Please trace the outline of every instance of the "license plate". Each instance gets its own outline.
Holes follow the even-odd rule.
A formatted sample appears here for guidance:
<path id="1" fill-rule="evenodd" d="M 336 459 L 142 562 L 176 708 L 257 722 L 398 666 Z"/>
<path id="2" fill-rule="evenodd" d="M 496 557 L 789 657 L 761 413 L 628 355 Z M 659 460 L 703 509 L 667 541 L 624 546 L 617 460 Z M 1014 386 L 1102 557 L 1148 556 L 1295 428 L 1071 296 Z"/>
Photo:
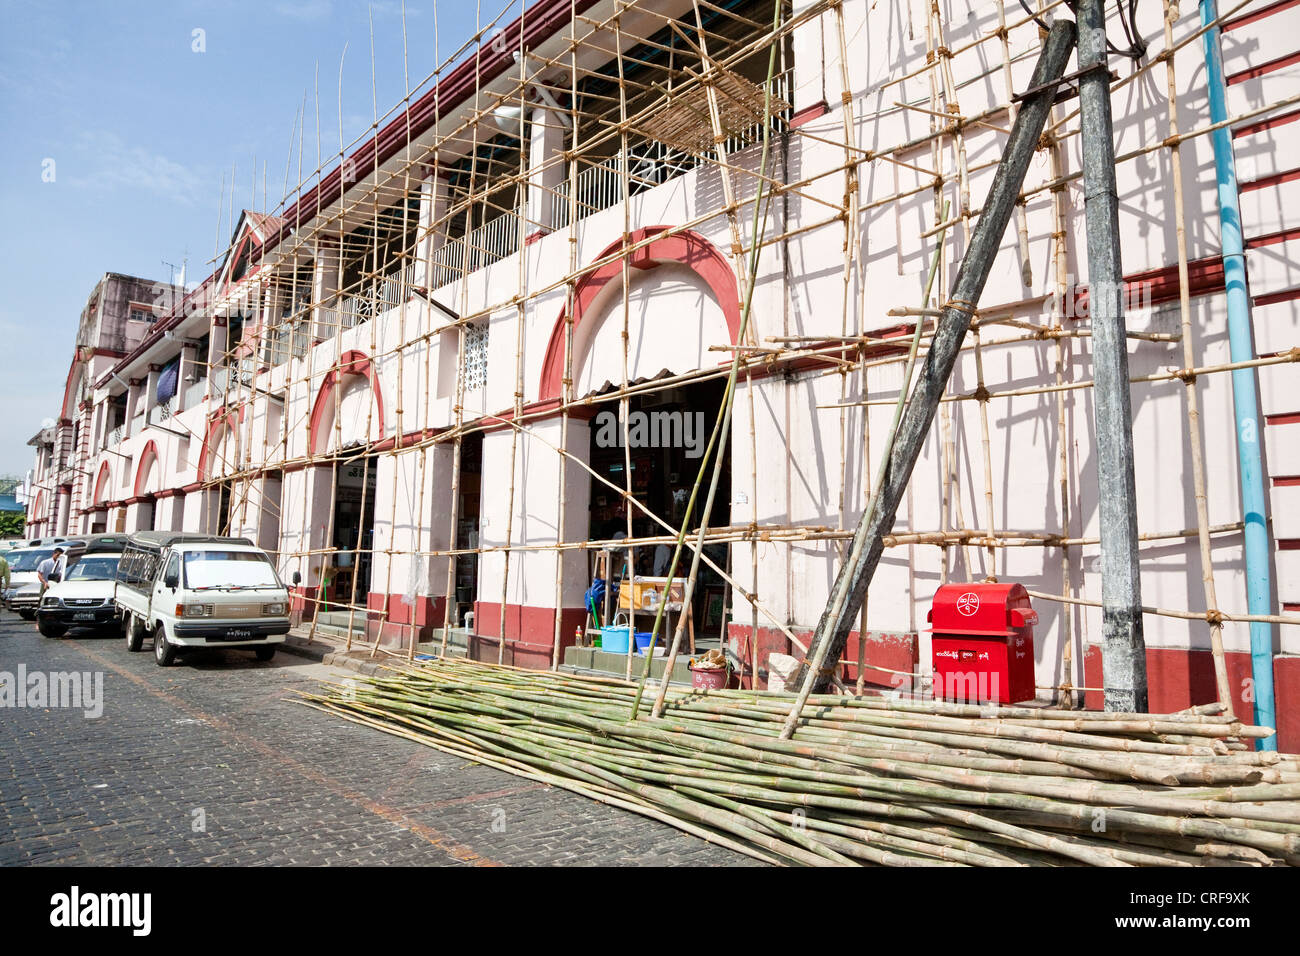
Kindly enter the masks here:
<path id="1" fill-rule="evenodd" d="M 73 614 L 72 619 L 75 621 L 93 621 L 96 615 L 92 612 L 78 612 Z"/>
<path id="2" fill-rule="evenodd" d="M 251 630 L 247 629 L 240 629 L 236 628 L 227 630 L 225 635 L 226 639 L 246 639 L 253 637 Z"/>

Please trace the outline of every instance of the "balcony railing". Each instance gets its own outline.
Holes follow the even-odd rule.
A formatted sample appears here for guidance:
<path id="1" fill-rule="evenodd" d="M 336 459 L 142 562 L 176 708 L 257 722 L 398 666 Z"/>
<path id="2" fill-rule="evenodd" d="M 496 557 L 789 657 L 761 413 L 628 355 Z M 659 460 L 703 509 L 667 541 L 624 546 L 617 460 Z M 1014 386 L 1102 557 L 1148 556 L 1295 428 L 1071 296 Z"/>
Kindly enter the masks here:
<path id="1" fill-rule="evenodd" d="M 414 263 L 408 263 L 404 268 L 400 268 L 374 282 L 371 287 L 371 295 L 362 294 L 343 298 L 337 310 L 339 322 L 342 328 L 351 328 L 375 316 L 401 305 L 410 289 L 414 279 Z"/>
<path id="2" fill-rule="evenodd" d="M 683 175 L 703 162 L 701 157 L 658 141 L 649 141 L 628 148 L 628 175 L 629 193 L 635 195 Z M 623 172 L 617 155 L 580 171 L 574 182 L 576 189 L 576 216 L 578 220 L 615 205 L 624 199 Z M 570 214 L 570 184 L 566 179 L 551 196 L 551 223 L 556 229 L 568 226 Z M 723 147 L 729 156 L 762 141 L 764 124 L 759 122 L 724 141 Z M 790 103 L 790 73 L 776 75 L 772 83 L 772 97 Z M 770 122 L 774 133 L 783 132 L 788 126 L 791 113 L 788 109 L 773 116 Z"/>
<path id="3" fill-rule="evenodd" d="M 174 415 L 178 409 L 177 397 L 174 395 L 166 401 L 156 404 L 148 410 L 148 424 L 161 424 Z"/>
<path id="4" fill-rule="evenodd" d="M 118 425 L 108 433 L 105 447 L 111 448 L 115 448 L 121 444 L 125 436 L 125 425 Z"/>
<path id="5" fill-rule="evenodd" d="M 192 408 L 201 403 L 207 388 L 207 382 L 205 378 L 189 384 L 186 387 L 183 394 L 183 407 L 187 409 Z"/>
<path id="6" fill-rule="evenodd" d="M 433 288 L 441 287 L 459 278 L 510 256 L 518 249 L 521 209 L 501 214 L 459 239 L 451 240 L 433 253 Z"/>

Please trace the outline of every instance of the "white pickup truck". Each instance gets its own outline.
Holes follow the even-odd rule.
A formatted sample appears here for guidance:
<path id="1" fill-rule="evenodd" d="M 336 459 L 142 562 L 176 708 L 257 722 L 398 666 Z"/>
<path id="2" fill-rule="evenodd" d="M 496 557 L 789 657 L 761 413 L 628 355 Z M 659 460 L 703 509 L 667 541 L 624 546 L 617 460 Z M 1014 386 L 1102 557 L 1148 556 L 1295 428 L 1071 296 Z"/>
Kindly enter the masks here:
<path id="1" fill-rule="evenodd" d="M 147 635 L 152 637 L 156 663 L 171 666 L 181 648 L 244 647 L 254 650 L 259 660 L 270 660 L 290 628 L 288 613 L 289 596 L 268 556 L 246 539 L 168 532 L 141 532 L 131 537 L 118 564 L 115 598 L 127 647 L 131 652 L 140 650 Z"/>

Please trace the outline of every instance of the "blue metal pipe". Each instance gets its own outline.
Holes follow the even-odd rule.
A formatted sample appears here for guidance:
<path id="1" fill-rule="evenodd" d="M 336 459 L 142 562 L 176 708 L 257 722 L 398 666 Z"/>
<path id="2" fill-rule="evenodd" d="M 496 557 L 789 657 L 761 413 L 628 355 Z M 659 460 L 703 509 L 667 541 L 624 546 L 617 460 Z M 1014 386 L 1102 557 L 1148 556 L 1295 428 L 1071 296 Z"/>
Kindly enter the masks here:
<path id="1" fill-rule="evenodd" d="M 1254 368 L 1233 369 L 1232 380 L 1244 529 L 1248 612 L 1263 615 L 1272 613 L 1270 555 L 1260 442 L 1261 430 Z M 1237 179 L 1230 129 L 1225 124 L 1211 133 L 1215 161 L 1227 303 L 1230 356 L 1233 363 L 1253 360 L 1252 319 L 1248 296 Z M 1255 724 L 1276 728 L 1273 673 L 1273 625 L 1262 622 L 1251 622 L 1250 631 Z M 1216 24 L 1203 35 L 1211 123 L 1227 121 L 1226 84 L 1220 45 L 1220 30 Z M 1218 20 L 1217 0 L 1198 0 L 1203 27 Z M 1260 749 L 1277 750 L 1276 736 L 1259 741 Z"/>

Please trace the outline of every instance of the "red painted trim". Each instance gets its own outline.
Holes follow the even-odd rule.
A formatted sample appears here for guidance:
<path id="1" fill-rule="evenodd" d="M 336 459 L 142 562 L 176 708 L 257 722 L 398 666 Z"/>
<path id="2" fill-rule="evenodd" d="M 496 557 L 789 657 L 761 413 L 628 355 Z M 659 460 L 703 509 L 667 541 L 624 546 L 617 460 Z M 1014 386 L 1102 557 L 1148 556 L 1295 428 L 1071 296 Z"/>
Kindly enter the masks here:
<path id="1" fill-rule="evenodd" d="M 196 482 L 184 486 L 179 489 L 180 492 L 187 495 L 202 489 L 202 481 Z"/>
<path id="2" fill-rule="evenodd" d="M 547 228 L 540 228 L 525 237 L 524 245 L 529 246 L 552 232 L 552 230 Z"/>
<path id="3" fill-rule="evenodd" d="M 1126 301 L 1155 306 L 1180 299 L 1179 267 L 1175 264 L 1125 276 L 1124 280 Z M 1208 257 L 1188 262 L 1188 283 L 1190 296 L 1194 297 L 1220 291 L 1225 287 L 1224 270 L 1221 257 Z M 1086 316 L 1088 312 L 1088 291 L 1086 286 L 1080 286 L 1076 288 L 1072 315 L 1076 317 Z"/>
<path id="4" fill-rule="evenodd" d="M 441 627 L 445 618 L 445 598 L 441 596 L 420 595 L 409 601 L 404 594 L 371 592 L 367 596 L 367 634 L 370 639 L 379 638 L 383 643 L 391 645 L 409 645 L 413 624 L 417 643 L 432 639 L 434 629 Z"/>
<path id="5" fill-rule="evenodd" d="M 1150 713 L 1171 713 L 1197 704 L 1214 702 L 1218 699 L 1213 657 L 1209 649 L 1167 648 L 1148 647 L 1146 651 L 1149 696 L 1148 703 Z M 1277 655 L 1274 659 L 1275 698 L 1279 751 L 1294 752 L 1300 748 L 1300 657 Z M 1251 687 L 1252 665 L 1250 652 L 1228 650 L 1225 654 L 1229 685 L 1239 694 Z M 1102 687 L 1104 679 L 1100 646 L 1089 643 L 1084 649 L 1084 685 L 1090 687 Z M 1233 702 L 1237 715 L 1244 717 L 1253 716 L 1253 701 L 1238 700 Z M 1085 704 L 1088 709 L 1102 709 L 1102 692 L 1085 692 Z"/>
<path id="6" fill-rule="evenodd" d="M 1258 306 L 1273 304 L 1281 302 L 1292 301 L 1300 298 L 1300 287 L 1295 287 L 1287 289 L 1252 297 L 1252 304 Z"/>
<path id="7" fill-rule="evenodd" d="M 1300 119 L 1300 110 L 1294 110 L 1289 112 L 1275 115 L 1266 119 L 1234 128 L 1232 134 L 1234 139 L 1247 136 L 1274 129 Z"/>
<path id="8" fill-rule="evenodd" d="M 740 327 L 739 291 L 733 269 L 718 249 L 698 233 L 687 231 L 655 239 L 632 254 L 632 266 L 644 269 L 666 262 L 683 264 L 700 276 L 708 286 L 722 309 L 733 345 L 737 340 Z M 566 310 L 562 308 L 555 322 L 543 363 L 538 396 L 542 400 L 562 397 Z M 573 326 L 576 333 L 584 314 L 607 283 L 622 278 L 622 262 L 617 258 L 584 274 L 575 285 Z M 662 225 L 637 229 L 628 238 L 629 246 L 667 231 L 670 227 Z M 623 241 L 618 241 L 605 248 L 595 259 L 600 261 L 624 248 Z"/>
<path id="9" fill-rule="evenodd" d="M 1300 486 L 1300 475 L 1295 476 L 1273 476 L 1271 480 L 1273 485 L 1277 487 Z"/>
<path id="10" fill-rule="evenodd" d="M 104 461 L 99 468 L 92 497 L 92 503 L 98 505 L 102 502 L 107 491 L 110 486 L 111 472 L 110 466 L 108 461 Z"/>
<path id="11" fill-rule="evenodd" d="M 406 450 L 407 446 L 416 444 L 425 440 L 448 429 L 418 429 L 402 434 L 401 439 L 401 449 L 397 449 L 397 436 L 390 437 L 371 446 L 371 452 L 380 453 L 395 450 Z"/>
<path id="12" fill-rule="evenodd" d="M 1300 50 L 1231 75 L 1226 78 L 1226 84 L 1230 86 L 1258 78 L 1296 64 L 1300 62 Z"/>
<path id="13" fill-rule="evenodd" d="M 1277 1 L 1255 11 L 1241 15 L 1222 24 L 1221 31 L 1228 32 L 1269 17 L 1300 4 L 1300 0 L 1275 0 Z"/>
<path id="14" fill-rule="evenodd" d="M 788 124 L 790 128 L 797 128 L 810 122 L 824 115 L 829 112 L 829 107 L 825 100 L 820 100 L 815 103 L 796 112 L 792 116 Z"/>
<path id="15" fill-rule="evenodd" d="M 61 405 L 61 421 L 68 418 L 70 414 L 69 409 L 72 396 L 74 378 L 82 359 L 79 351 L 74 353 L 74 357 L 70 365 L 65 384 L 65 390 L 62 404 Z"/>
<path id="16" fill-rule="evenodd" d="M 315 455 L 321 451 L 319 427 L 329 406 L 327 402 L 331 399 L 333 389 L 341 383 L 344 376 L 358 376 L 367 378 L 376 405 L 379 435 L 383 435 L 385 431 L 385 421 L 382 389 L 374 363 L 361 351 L 351 350 L 342 355 L 340 362 L 327 373 L 322 382 L 313 406 L 310 419 L 310 432 L 309 453 Z"/>
<path id="17" fill-rule="evenodd" d="M 144 494 L 142 487 L 143 481 L 147 476 L 145 466 L 158 462 L 157 445 L 151 438 L 145 445 L 141 452 L 138 462 L 135 477 L 133 483 L 133 492 L 138 498 Z"/>
<path id="18" fill-rule="evenodd" d="M 1295 168 L 1250 181 L 1239 183 L 1239 191 L 1245 193 L 1265 188 L 1274 187 L 1300 178 L 1300 168 Z"/>
<path id="19" fill-rule="evenodd" d="M 223 414 L 220 408 L 210 414 L 206 426 L 197 469 L 197 477 L 200 482 L 206 481 L 210 476 L 211 463 L 210 458 L 215 443 L 214 438 L 221 427 L 232 431 L 237 423 L 237 418 L 234 411 L 230 410 Z"/>
<path id="20" fill-rule="evenodd" d="M 1276 540 L 1277 551 L 1300 551 L 1300 538 L 1280 538 Z"/>
<path id="21" fill-rule="evenodd" d="M 1283 413 L 1268 415 L 1264 416 L 1266 425 L 1300 424 L 1300 412 L 1294 412 L 1290 413 Z"/>
<path id="22" fill-rule="evenodd" d="M 1246 249 L 1252 249 L 1285 242 L 1300 238 L 1300 227 L 1290 228 L 1244 240 Z"/>

